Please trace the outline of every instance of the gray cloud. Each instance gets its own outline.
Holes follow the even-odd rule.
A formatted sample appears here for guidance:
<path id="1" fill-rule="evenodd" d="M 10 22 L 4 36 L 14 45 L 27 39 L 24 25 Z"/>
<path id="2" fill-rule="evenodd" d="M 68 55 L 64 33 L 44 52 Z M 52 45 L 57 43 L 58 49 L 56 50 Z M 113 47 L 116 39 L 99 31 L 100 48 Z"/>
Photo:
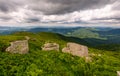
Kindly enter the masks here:
<path id="1" fill-rule="evenodd" d="M 111 9 L 116 10 L 120 10 L 120 1 L 119 0 L 115 0 L 117 1 L 115 2 L 113 8 Z"/>
<path id="2" fill-rule="evenodd" d="M 107 4 L 113 3 L 115 0 L 35 0 L 33 1 L 34 0 L 30 1 L 34 3 L 35 4 L 31 4 L 30 3 L 29 8 L 35 11 L 39 11 L 44 12 L 42 13 L 48 15 L 59 14 L 64 14 L 80 10 L 93 9 L 102 7 L 106 5 Z"/>
<path id="3" fill-rule="evenodd" d="M 0 11 L 3 12 L 7 12 L 16 11 L 19 5 L 20 6 L 22 3 L 19 3 L 19 0 L 18 1 L 18 2 L 14 0 L 0 0 Z"/>
<path id="4" fill-rule="evenodd" d="M 2 21 L 9 20 L 13 20 L 13 22 L 18 21 L 18 22 L 29 23 L 61 23 L 69 24 L 70 23 L 87 24 L 89 24 L 89 20 L 88 22 L 81 19 L 84 15 L 86 18 L 89 17 L 93 17 L 92 14 L 87 14 L 90 15 L 92 16 L 89 16 L 82 14 L 83 15 L 82 17 L 79 11 L 90 10 L 98 9 L 102 8 L 108 4 L 109 4 L 113 5 L 111 11 L 112 12 L 116 14 L 116 15 L 110 17 L 106 16 L 100 17 L 101 18 L 95 16 L 95 18 L 94 19 L 90 18 L 93 20 L 97 21 L 108 20 L 116 20 L 119 24 L 120 18 L 120 16 L 118 16 L 120 12 L 119 12 L 120 10 L 119 5 L 120 7 L 120 0 L 0 0 L 0 15 L 2 15 L 3 14 L 7 16 L 0 16 L 0 20 L 4 20 Z M 77 13 L 79 16 L 78 15 L 79 20 L 76 21 L 74 17 L 75 15 L 76 14 L 72 15 L 72 12 L 76 12 L 74 11 L 79 12 L 79 14 Z M 112 11 L 117 11 L 118 13 L 114 12 Z M 14 14 L 11 13 L 14 12 Z M 53 17 L 50 16 L 53 15 Z M 86 14 L 88 13 L 84 13 Z M 115 23 L 114 21 L 113 23 Z M 64 16 L 66 17 L 63 17 Z M 112 21 L 111 22 L 112 24 Z"/>
<path id="5" fill-rule="evenodd" d="M 120 12 L 120 11 L 116 10 L 118 11 L 114 13 L 116 14 L 110 16 L 99 18 L 94 18 L 91 20 L 111 20 L 120 21 L 120 14 L 119 16 Z M 114 12 L 113 9 L 112 12 Z"/>
<path id="6" fill-rule="evenodd" d="M 104 18 L 98 18 L 92 19 L 92 21 L 97 22 L 99 24 L 103 23 L 106 24 L 120 24 L 120 17 L 108 17 Z"/>
<path id="7" fill-rule="evenodd" d="M 120 20 L 120 17 L 108 17 L 104 18 L 95 18 L 91 20 Z"/>
<path id="8" fill-rule="evenodd" d="M 103 7 L 107 4 L 113 3 L 115 0 L 0 0 L 0 11 L 4 12 L 8 12 L 15 11 L 19 8 L 17 7 L 21 7 L 27 5 L 30 10 L 40 13 L 40 12 L 46 15 L 56 15 L 70 13 L 76 11 L 89 9 L 93 9 Z"/>
<path id="9" fill-rule="evenodd" d="M 29 18 L 25 19 L 25 23 L 30 23 L 39 22 L 40 20 L 41 19 L 37 18 L 32 17 L 34 18 Z"/>
<path id="10" fill-rule="evenodd" d="M 0 16 L 0 20 L 4 21 L 8 21 L 12 19 L 10 16 Z"/>

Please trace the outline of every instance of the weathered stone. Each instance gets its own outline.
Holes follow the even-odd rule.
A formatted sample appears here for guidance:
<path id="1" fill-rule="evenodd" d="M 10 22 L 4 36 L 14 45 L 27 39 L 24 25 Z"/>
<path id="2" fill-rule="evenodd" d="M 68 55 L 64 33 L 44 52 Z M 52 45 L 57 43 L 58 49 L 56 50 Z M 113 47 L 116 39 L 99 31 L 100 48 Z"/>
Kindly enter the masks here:
<path id="1" fill-rule="evenodd" d="M 92 62 L 92 57 L 85 57 L 85 61 L 88 62 Z"/>
<path id="2" fill-rule="evenodd" d="M 19 41 L 11 42 L 11 46 L 9 46 L 6 50 L 6 52 L 15 53 L 21 54 L 25 54 L 29 52 L 28 40 L 23 40 Z"/>
<path id="3" fill-rule="evenodd" d="M 44 46 L 42 48 L 42 50 L 51 51 L 49 50 L 54 50 L 59 51 L 59 44 L 55 43 L 48 43 L 44 44 Z"/>
<path id="4" fill-rule="evenodd" d="M 63 48 L 62 51 L 62 52 L 67 53 L 69 53 L 76 56 L 83 57 L 87 57 L 88 55 L 88 47 L 86 46 L 75 43 L 67 43 L 67 47 Z"/>
<path id="5" fill-rule="evenodd" d="M 120 71 L 117 71 L 117 76 L 120 76 Z"/>

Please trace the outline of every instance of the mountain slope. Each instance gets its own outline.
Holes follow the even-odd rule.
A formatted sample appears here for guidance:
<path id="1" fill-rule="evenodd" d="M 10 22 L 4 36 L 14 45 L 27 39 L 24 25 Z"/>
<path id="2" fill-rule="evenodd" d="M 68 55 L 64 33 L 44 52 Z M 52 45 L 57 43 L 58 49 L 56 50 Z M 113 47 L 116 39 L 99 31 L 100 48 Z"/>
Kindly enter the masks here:
<path id="1" fill-rule="evenodd" d="M 29 43 L 30 51 L 29 53 L 24 55 L 16 54 L 12 54 L 4 52 L 4 49 L 0 50 L 0 76 L 40 76 L 80 76 L 116 76 L 116 71 L 119 70 L 120 70 L 120 51 L 115 51 L 99 50 L 94 48 L 90 48 L 89 46 L 89 53 L 91 58 L 92 56 L 92 62 L 87 62 L 82 58 L 65 53 L 54 51 L 43 51 L 41 50 L 41 46 L 46 42 L 55 42 L 59 44 L 61 48 L 64 47 L 67 42 L 72 41 L 74 42 L 75 41 L 79 43 L 85 43 L 85 41 L 81 39 L 76 41 L 77 40 L 71 37 L 66 37 L 62 35 L 54 33 L 44 32 L 38 33 L 22 32 L 18 32 L 11 35 L 1 36 L 0 37 L 0 45 L 2 49 L 3 45 L 2 47 L 2 41 L 6 46 L 5 45 L 4 48 L 8 46 L 11 40 L 12 41 L 19 40 L 23 40 L 25 36 L 29 36 L 30 38 Z"/>

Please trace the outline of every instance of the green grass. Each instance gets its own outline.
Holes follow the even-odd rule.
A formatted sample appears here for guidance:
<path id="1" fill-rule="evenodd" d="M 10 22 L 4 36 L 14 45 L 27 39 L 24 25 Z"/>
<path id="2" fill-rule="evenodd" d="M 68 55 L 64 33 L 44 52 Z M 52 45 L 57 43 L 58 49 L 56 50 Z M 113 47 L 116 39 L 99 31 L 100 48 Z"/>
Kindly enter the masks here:
<path id="1" fill-rule="evenodd" d="M 2 48 L 4 47 L 4 49 L 0 50 L 0 76 L 116 76 L 116 71 L 120 70 L 120 51 L 114 51 L 100 50 L 93 48 L 89 48 L 89 54 L 91 54 L 92 60 L 92 62 L 85 62 L 84 58 L 81 58 L 73 55 L 55 51 L 42 51 L 41 48 L 42 45 L 47 42 L 55 42 L 61 45 L 60 46 L 62 49 L 66 44 L 67 42 L 71 41 L 71 40 L 72 39 L 58 34 L 48 33 L 45 32 L 33 34 L 34 33 L 24 32 L 18 32 L 11 35 L 5 36 L 0 36 L 0 47 Z M 25 36 L 29 36 L 30 38 L 29 43 L 30 51 L 29 53 L 24 55 L 16 54 L 12 54 L 5 52 L 3 52 L 6 47 L 8 46 L 11 41 L 19 40 L 23 40 Z M 2 46 L 3 44 L 3 42 L 5 46 Z M 71 39 L 69 40 L 67 39 Z"/>
<path id="2" fill-rule="evenodd" d="M 7 48 L 10 44 L 10 42 L 18 40 L 22 40 L 26 38 L 22 36 L 15 36 L 11 35 L 7 35 L 5 36 L 0 36 L 0 51 L 4 51 L 6 47 Z"/>

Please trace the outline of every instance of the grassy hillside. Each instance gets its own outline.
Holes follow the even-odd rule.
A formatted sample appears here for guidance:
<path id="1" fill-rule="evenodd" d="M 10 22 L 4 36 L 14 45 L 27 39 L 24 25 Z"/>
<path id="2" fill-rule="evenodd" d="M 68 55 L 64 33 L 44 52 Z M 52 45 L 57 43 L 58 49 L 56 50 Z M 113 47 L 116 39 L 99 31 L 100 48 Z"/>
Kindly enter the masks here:
<path id="1" fill-rule="evenodd" d="M 116 71 L 119 70 L 120 70 L 120 51 L 116 49 L 116 51 L 108 51 L 103 49 L 99 50 L 94 48 L 90 48 L 89 46 L 89 53 L 92 58 L 92 62 L 87 62 L 82 58 L 68 54 L 60 52 L 54 51 L 42 51 L 41 48 L 42 45 L 47 42 L 55 42 L 59 44 L 61 49 L 65 46 L 67 42 L 75 42 L 86 45 L 87 43 L 87 42 L 81 39 L 76 38 L 72 37 L 66 37 L 59 34 L 50 33 L 44 32 L 38 33 L 20 32 L 18 32 L 11 35 L 1 36 L 0 37 L 0 76 L 116 76 Z M 11 41 L 19 40 L 23 40 L 25 36 L 29 36 L 30 38 L 29 43 L 30 51 L 29 53 L 24 55 L 16 54 L 12 54 L 4 52 L 5 48 L 9 45 Z"/>

